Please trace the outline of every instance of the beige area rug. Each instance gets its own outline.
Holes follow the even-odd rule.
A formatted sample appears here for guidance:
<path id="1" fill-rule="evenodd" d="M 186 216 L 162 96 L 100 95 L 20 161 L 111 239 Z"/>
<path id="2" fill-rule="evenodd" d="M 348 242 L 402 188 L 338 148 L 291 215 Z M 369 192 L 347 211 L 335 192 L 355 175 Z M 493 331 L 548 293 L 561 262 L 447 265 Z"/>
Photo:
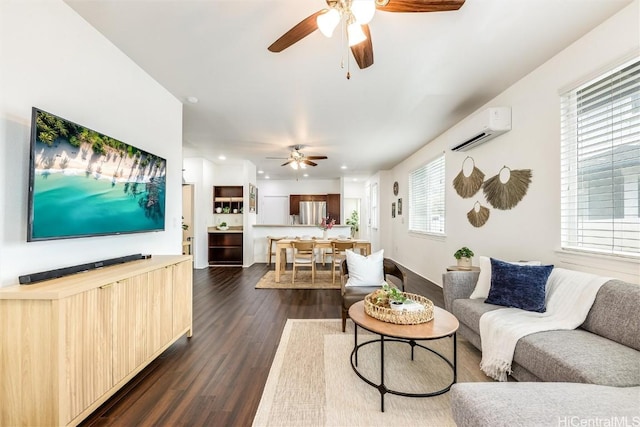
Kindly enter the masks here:
<path id="1" fill-rule="evenodd" d="M 291 284 L 291 270 L 287 270 L 280 275 L 280 283 L 275 283 L 275 271 L 268 271 L 258 282 L 255 287 L 257 289 L 341 289 L 339 272 L 336 272 L 336 277 L 335 286 L 332 282 L 332 275 L 330 270 L 316 270 L 315 283 L 311 284 L 311 271 L 307 269 L 296 270 L 295 284 Z"/>
<path id="2" fill-rule="evenodd" d="M 455 426 L 451 415 L 449 393 L 434 397 L 420 398 L 398 396 L 387 393 L 385 397 L 385 412 L 380 412 L 380 395 L 377 389 L 364 382 L 353 372 L 350 362 L 350 355 L 354 345 L 353 323 L 349 321 L 347 332 L 342 333 L 340 320 L 299 320 L 289 319 L 284 329 L 253 424 L 255 427 L 294 426 Z M 416 348 L 415 360 L 411 362 L 409 344 L 386 342 L 385 347 L 385 385 L 391 389 L 412 392 L 428 392 L 440 389 L 451 382 L 452 374 L 445 362 L 425 350 Z M 479 357 L 472 349 L 469 343 L 458 344 L 458 381 L 492 381 L 479 371 Z M 379 343 L 363 346 L 359 353 L 359 367 L 362 373 L 375 382 L 379 383 Z M 452 339 L 427 342 L 427 346 L 437 350 L 448 358 L 452 356 Z M 377 336 L 366 334 L 359 327 L 358 332 L 359 343 Z M 473 366 L 463 367 L 461 361 L 468 359 L 474 360 L 466 363 Z"/>

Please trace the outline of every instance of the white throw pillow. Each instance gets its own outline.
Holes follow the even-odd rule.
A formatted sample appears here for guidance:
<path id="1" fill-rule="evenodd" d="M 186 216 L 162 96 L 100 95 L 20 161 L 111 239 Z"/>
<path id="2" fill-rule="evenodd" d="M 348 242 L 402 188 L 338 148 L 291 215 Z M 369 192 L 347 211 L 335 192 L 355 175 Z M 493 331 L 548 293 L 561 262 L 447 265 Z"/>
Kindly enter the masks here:
<path id="1" fill-rule="evenodd" d="M 344 285 L 348 287 L 363 286 L 380 286 L 384 283 L 383 250 L 373 253 L 366 257 L 356 253 L 351 250 L 346 250 L 346 258 L 349 275 L 348 282 Z"/>
<path id="2" fill-rule="evenodd" d="M 490 257 L 481 256 L 479 257 L 480 269 L 480 273 L 475 287 L 470 297 L 472 299 L 487 299 L 491 285 L 491 264 Z M 537 266 L 541 265 L 541 261 L 528 261 L 524 262 L 508 262 L 517 265 L 530 265 Z"/>

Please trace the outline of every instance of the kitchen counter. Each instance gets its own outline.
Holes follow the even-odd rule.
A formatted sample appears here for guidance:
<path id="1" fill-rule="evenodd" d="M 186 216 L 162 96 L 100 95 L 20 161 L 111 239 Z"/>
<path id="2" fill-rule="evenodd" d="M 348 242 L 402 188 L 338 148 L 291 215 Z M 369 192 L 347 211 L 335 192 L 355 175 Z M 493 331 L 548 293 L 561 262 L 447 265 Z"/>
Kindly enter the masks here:
<path id="1" fill-rule="evenodd" d="M 234 227 L 231 227 L 227 230 L 220 230 L 216 227 L 212 227 L 208 227 L 208 233 L 243 233 L 243 231 L 242 227 L 238 228 Z"/>
<path id="2" fill-rule="evenodd" d="M 276 227 L 283 228 L 287 228 L 294 227 L 292 228 L 301 227 L 306 227 L 317 228 L 319 231 L 319 227 L 315 225 L 305 224 L 256 224 L 252 226 L 255 228 L 260 228 L 262 227 L 267 228 L 271 227 L 272 228 Z M 334 225 L 332 229 L 350 229 L 350 225 Z"/>

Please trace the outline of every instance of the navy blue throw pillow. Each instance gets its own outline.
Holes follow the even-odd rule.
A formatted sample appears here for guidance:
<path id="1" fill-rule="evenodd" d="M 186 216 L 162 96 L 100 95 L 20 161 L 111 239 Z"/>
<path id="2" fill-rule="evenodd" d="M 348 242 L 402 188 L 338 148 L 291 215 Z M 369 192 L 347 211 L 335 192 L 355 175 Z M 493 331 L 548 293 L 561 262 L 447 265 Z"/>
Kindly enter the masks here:
<path id="1" fill-rule="evenodd" d="M 487 298 L 484 302 L 492 304 L 523 309 L 524 310 L 542 313 L 546 311 L 545 298 L 546 283 L 549 276 L 554 267 L 553 265 L 534 266 L 524 265 L 515 265 L 491 258 L 491 287 Z"/>

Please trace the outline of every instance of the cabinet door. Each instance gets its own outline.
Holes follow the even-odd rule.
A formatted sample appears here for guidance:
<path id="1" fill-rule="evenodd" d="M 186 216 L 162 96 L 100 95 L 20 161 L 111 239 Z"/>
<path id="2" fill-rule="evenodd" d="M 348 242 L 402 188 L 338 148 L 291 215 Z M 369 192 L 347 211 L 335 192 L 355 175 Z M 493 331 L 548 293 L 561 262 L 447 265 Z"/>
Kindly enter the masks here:
<path id="1" fill-rule="evenodd" d="M 63 385 L 65 394 L 61 401 L 61 416 L 65 423 L 73 419 L 105 393 L 112 387 L 112 362 L 111 358 L 112 336 L 111 311 L 112 303 L 112 288 L 108 285 L 69 297 L 61 301 L 61 308 L 62 320 L 65 324 L 63 329 L 66 333 L 64 340 L 64 378 Z"/>
<path id="2" fill-rule="evenodd" d="M 340 194 L 327 194 L 327 214 L 331 219 L 335 219 L 337 224 L 341 224 L 341 217 L 340 198 Z"/>
<path id="3" fill-rule="evenodd" d="M 145 349 L 146 345 L 145 336 L 147 322 L 148 290 L 148 274 L 142 274 L 117 282 L 113 288 L 114 299 L 113 310 L 113 371 L 114 385 L 119 382 L 145 361 Z"/>
<path id="4" fill-rule="evenodd" d="M 300 195 L 291 195 L 289 196 L 290 208 L 290 215 L 299 215 L 299 204 L 301 200 Z"/>
<path id="5" fill-rule="evenodd" d="M 148 273 L 149 276 L 147 288 L 147 313 L 145 329 L 145 340 L 146 342 L 145 355 L 148 359 L 173 338 L 173 321 L 172 317 L 173 309 L 172 274 L 173 276 L 171 265 Z"/>
<path id="6" fill-rule="evenodd" d="M 173 277 L 173 337 L 188 328 L 187 336 L 191 337 L 192 333 L 192 265 L 191 261 L 184 261 L 177 264 L 172 267 Z"/>

